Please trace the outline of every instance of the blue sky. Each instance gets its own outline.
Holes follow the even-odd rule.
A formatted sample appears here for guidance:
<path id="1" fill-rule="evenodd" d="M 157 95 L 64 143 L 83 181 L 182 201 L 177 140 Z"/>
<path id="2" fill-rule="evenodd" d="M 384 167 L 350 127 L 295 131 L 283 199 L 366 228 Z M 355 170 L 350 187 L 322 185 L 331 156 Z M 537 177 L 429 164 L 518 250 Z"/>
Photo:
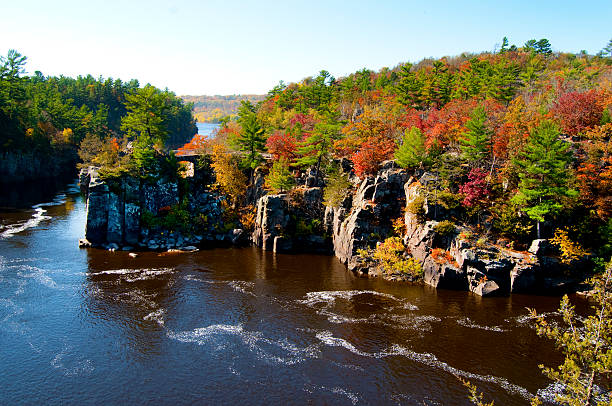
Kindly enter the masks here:
<path id="1" fill-rule="evenodd" d="M 48 75 L 76 76 L 81 74 L 127 79 L 135 78 L 162 88 L 166 87 L 178 94 L 226 94 L 265 93 L 281 80 L 287 82 L 298 81 L 325 68 L 339 78 L 364 67 L 374 70 L 424 58 L 492 50 L 506 36 L 518 47 L 531 38 L 549 38 L 554 50 L 577 52 L 583 49 L 596 54 L 612 37 L 612 1 L 554 1 L 542 0 L 497 2 L 491 1 L 332 1 L 157 1 L 109 0 L 37 1 L 19 0 L 0 6 L 0 54 L 6 55 L 7 49 L 16 49 L 28 57 L 27 72 L 39 70 Z"/>

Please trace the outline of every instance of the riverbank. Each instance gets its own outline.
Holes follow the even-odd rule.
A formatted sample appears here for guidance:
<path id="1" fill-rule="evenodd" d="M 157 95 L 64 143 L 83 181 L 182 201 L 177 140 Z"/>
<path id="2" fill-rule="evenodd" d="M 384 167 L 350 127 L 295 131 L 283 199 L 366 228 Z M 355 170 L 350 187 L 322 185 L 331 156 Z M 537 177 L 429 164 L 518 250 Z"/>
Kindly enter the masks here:
<path id="1" fill-rule="evenodd" d="M 214 174 L 207 168 L 195 172 L 193 177 L 170 181 L 161 179 L 144 181 L 133 178 L 122 178 L 111 184 L 100 179 L 95 168 L 81 173 L 81 184 L 88 197 L 86 233 L 81 245 L 117 250 L 143 249 L 156 251 L 175 250 L 190 251 L 222 245 L 244 245 L 250 243 L 266 251 L 277 253 L 332 253 L 358 276 L 397 280 L 418 280 L 437 288 L 468 290 L 481 296 L 504 295 L 515 293 L 558 294 L 576 290 L 588 275 L 588 264 L 577 262 L 569 265 L 561 261 L 553 246 L 545 240 L 534 240 L 526 250 L 515 250 L 504 240 L 483 240 L 483 236 L 473 235 L 466 225 L 452 221 L 456 219 L 452 209 L 427 195 L 427 189 L 438 180 L 435 175 L 422 171 L 408 171 L 398 168 L 389 160 L 375 176 L 361 179 L 353 175 L 350 179 L 352 185 L 337 206 L 323 205 L 323 188 L 312 173 L 306 174 L 299 185 L 286 194 L 269 195 L 263 188 L 263 175 L 259 171 L 247 194 L 247 205 L 252 202 L 256 211 L 249 214 L 232 209 L 224 196 L 210 187 Z M 394 261 L 411 261 L 420 273 L 412 273 L 372 260 L 385 238 L 394 233 L 404 252 Z"/>

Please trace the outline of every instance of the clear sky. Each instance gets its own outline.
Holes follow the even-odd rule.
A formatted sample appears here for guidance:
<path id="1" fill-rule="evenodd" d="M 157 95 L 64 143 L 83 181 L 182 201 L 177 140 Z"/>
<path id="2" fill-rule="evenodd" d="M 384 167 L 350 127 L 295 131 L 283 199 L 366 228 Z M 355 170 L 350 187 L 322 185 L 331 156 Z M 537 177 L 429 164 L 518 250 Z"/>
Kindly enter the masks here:
<path id="1" fill-rule="evenodd" d="M 0 55 L 12 48 L 28 56 L 28 73 L 40 70 L 43 74 L 73 76 L 89 74 L 126 80 L 134 78 L 161 88 L 167 87 L 179 95 L 265 93 L 280 81 L 294 82 L 325 69 L 335 76 L 340 77 L 365 67 L 374 70 L 424 58 L 492 50 L 507 36 L 512 44 L 519 46 L 529 39 L 549 38 L 554 50 L 596 53 L 604 47 L 612 37 L 612 1 L 567 1 L 563 0 L 495 1 L 462 0 L 458 1 L 358 1 L 289 1 L 233 1 L 79 0 L 11 1 L 3 0 L 0 9 Z"/>

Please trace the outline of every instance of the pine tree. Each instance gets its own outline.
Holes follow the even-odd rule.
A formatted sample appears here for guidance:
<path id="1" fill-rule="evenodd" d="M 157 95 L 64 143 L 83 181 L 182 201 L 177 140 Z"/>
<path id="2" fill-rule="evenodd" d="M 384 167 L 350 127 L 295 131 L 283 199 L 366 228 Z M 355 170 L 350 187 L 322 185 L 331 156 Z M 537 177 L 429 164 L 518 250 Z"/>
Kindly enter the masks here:
<path id="1" fill-rule="evenodd" d="M 146 136 L 151 142 L 163 145 L 168 133 L 166 123 L 166 115 L 167 111 L 166 98 L 160 90 L 148 84 L 143 89 L 137 89 L 130 93 L 125 95 L 126 103 L 127 115 L 122 118 L 121 123 L 121 130 L 125 132 L 131 139 L 136 139 L 141 136 Z"/>
<path id="2" fill-rule="evenodd" d="M 261 153 L 264 149 L 266 140 L 264 134 L 264 130 L 259 123 L 255 112 L 255 108 L 250 101 L 243 100 L 239 109 L 239 115 L 238 122 L 242 125 L 242 130 L 239 137 L 235 140 L 239 149 L 245 153 L 243 157 L 243 165 L 252 171 L 262 161 Z"/>
<path id="3" fill-rule="evenodd" d="M 529 217 L 537 222 L 537 228 L 538 238 L 540 238 L 540 223 L 545 221 L 547 217 L 554 216 L 563 208 L 562 199 L 576 196 L 577 192 L 569 186 L 570 175 L 569 164 L 571 160 L 571 154 L 568 150 L 569 145 L 560 140 L 558 127 L 551 121 L 543 121 L 540 125 L 532 130 L 523 151 L 519 154 L 519 158 L 514 160 L 514 164 L 517 166 L 519 178 L 519 190 L 511 200 L 520 206 Z"/>
<path id="4" fill-rule="evenodd" d="M 415 168 L 426 161 L 425 136 L 420 129 L 416 127 L 412 127 L 410 130 L 406 130 L 403 138 L 402 143 L 396 151 L 394 157 L 399 166 L 403 168 Z"/>
<path id="5" fill-rule="evenodd" d="M 508 43 L 508 38 L 504 36 L 502 41 L 502 45 L 500 51 L 500 53 L 505 53 L 508 51 L 509 41 Z"/>
<path id="6" fill-rule="evenodd" d="M 486 124 L 487 115 L 483 107 L 479 106 L 472 112 L 470 120 L 467 121 L 465 126 L 469 130 L 463 134 L 463 138 L 460 139 L 462 155 L 465 160 L 472 166 L 479 166 L 488 158 L 491 152 L 491 133 Z"/>
<path id="7" fill-rule="evenodd" d="M 411 72 L 412 64 L 408 63 L 402 65 L 399 74 L 399 82 L 397 88 L 399 101 L 406 106 L 410 107 L 419 106 L 421 102 L 420 93 L 420 85 L 414 72 Z"/>
<path id="8" fill-rule="evenodd" d="M 327 121 L 323 123 L 317 123 L 311 133 L 301 142 L 297 152 L 300 157 L 297 162 L 298 166 L 304 166 L 304 167 L 316 165 L 316 183 L 318 180 L 322 160 L 327 157 L 333 144 L 334 140 L 338 138 L 340 131 L 340 124 L 336 121 L 334 117 L 328 117 Z"/>
<path id="9" fill-rule="evenodd" d="M 288 162 L 284 160 L 280 160 L 275 162 L 274 162 L 270 172 L 266 178 L 265 183 L 266 188 L 271 190 L 275 193 L 281 193 L 290 189 L 295 183 L 294 178 L 289 168 Z"/>

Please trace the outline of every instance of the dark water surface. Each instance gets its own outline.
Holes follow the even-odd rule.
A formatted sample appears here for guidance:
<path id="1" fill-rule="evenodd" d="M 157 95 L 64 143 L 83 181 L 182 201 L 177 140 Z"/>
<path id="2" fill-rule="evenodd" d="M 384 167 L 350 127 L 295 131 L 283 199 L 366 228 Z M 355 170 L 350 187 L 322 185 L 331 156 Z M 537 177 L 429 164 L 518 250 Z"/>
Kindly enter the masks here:
<path id="1" fill-rule="evenodd" d="M 74 185 L 65 191 L 28 209 L 0 210 L 0 404 L 67 404 L 71 405 L 160 404 L 220 404 L 467 405 L 466 392 L 455 375 L 469 379 L 499 405 L 527 405 L 530 394 L 549 386 L 536 365 L 557 363 L 560 359 L 550 342 L 537 337 L 526 315 L 525 306 L 537 308 L 539 312 L 553 312 L 558 306 L 559 298 L 524 296 L 484 299 L 465 292 L 439 291 L 420 286 L 355 278 L 333 257 L 306 255 L 273 255 L 254 248 L 209 250 L 190 254 L 166 254 L 146 253 L 131 259 L 127 253 L 77 249 L 77 239 L 83 237 L 85 206 Z"/>

